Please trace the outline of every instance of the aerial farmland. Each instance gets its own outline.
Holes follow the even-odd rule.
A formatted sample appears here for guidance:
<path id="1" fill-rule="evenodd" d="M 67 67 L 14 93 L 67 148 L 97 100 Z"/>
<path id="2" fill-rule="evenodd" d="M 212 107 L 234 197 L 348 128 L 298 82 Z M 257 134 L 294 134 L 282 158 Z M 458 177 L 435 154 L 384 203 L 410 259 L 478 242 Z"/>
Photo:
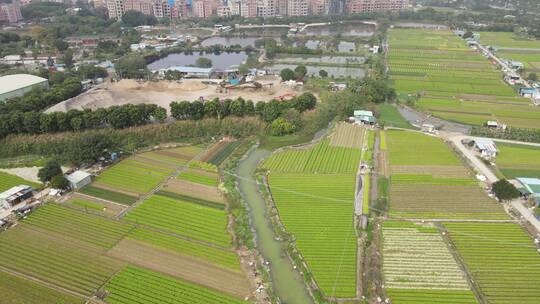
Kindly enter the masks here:
<path id="1" fill-rule="evenodd" d="M 207 1 L 196 1 L 184 11 L 179 2 L 163 3 L 163 18 L 126 8 L 118 17 L 96 15 L 94 7 L 73 8 L 71 4 L 51 4 L 25 3 L 21 14 L 36 16 L 13 27 L 0 26 L 0 78 L 12 60 L 8 74 L 22 70 L 43 76 L 50 87 L 0 102 L 0 304 L 531 304 L 540 302 L 540 86 L 540 26 L 533 24 L 536 14 L 516 11 L 517 1 L 485 1 L 429 1 L 376 1 L 378 5 L 403 3 L 403 10 L 364 12 L 358 1 L 305 3 L 291 20 L 284 13 L 297 3 L 258 1 L 255 7 L 241 0 L 211 5 L 212 19 L 206 17 Z M 109 30 L 112 37 L 86 38 L 96 27 Z M 489 2 L 489 14 L 480 14 L 477 7 Z M 64 29 L 54 24 L 68 20 L 75 25 Z M 32 53 L 35 70 L 22 58 Z"/>

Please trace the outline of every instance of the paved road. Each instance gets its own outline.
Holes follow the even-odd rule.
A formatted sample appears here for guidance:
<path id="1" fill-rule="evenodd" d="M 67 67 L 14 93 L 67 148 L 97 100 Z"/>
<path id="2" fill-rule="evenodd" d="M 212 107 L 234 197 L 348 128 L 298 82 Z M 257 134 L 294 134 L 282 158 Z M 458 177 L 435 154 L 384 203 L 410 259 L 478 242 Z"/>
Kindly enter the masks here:
<path id="1" fill-rule="evenodd" d="M 407 106 L 401 105 L 403 106 L 398 106 L 398 110 L 403 117 L 411 124 L 420 128 L 423 123 L 431 124 L 445 131 L 458 133 L 469 134 L 472 127 L 457 123 L 445 121 L 445 120 L 422 113 L 411 108 Z"/>
<path id="2" fill-rule="evenodd" d="M 460 151 L 473 165 L 477 172 L 484 175 L 490 183 L 495 183 L 498 179 L 496 176 L 486 164 L 478 158 L 474 152 L 468 148 L 463 145 L 461 141 L 464 139 L 474 139 L 474 137 L 465 136 L 461 136 L 453 136 L 448 138 Z"/>

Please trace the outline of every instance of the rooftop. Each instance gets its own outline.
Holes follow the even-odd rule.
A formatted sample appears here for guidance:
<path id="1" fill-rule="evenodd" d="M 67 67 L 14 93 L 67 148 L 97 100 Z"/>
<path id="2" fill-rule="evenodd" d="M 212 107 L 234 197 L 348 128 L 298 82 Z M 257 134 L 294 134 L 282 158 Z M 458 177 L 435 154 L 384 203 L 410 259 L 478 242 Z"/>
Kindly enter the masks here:
<path id="1" fill-rule="evenodd" d="M 77 183 L 83 180 L 88 177 L 92 177 L 90 176 L 92 175 L 84 171 L 78 170 L 66 176 L 66 178 L 69 182 L 73 183 Z"/>
<path id="2" fill-rule="evenodd" d="M 173 66 L 164 70 L 171 70 L 178 71 L 184 73 L 210 73 L 214 70 L 211 68 L 204 68 L 185 66 Z"/>
<path id="3" fill-rule="evenodd" d="M 18 185 L 20 186 L 15 186 L 1 193 L 0 194 L 0 201 L 9 200 L 21 195 L 24 191 L 25 194 L 27 191 L 32 189 L 32 187 L 27 185 Z"/>
<path id="4" fill-rule="evenodd" d="M 27 74 L 14 74 L 12 75 L 8 75 L 0 77 L 0 94 L 2 94 L 14 91 L 23 88 L 33 85 L 48 81 L 47 79 L 33 75 Z"/>

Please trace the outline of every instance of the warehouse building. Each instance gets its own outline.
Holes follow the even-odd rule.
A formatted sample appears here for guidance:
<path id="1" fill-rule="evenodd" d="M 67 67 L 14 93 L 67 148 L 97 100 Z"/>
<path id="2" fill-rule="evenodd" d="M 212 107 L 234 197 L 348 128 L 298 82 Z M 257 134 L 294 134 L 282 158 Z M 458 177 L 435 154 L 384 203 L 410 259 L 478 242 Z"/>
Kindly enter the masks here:
<path id="1" fill-rule="evenodd" d="M 10 98 L 22 96 L 27 93 L 36 88 L 40 88 L 47 89 L 49 88 L 48 80 L 44 78 L 33 75 L 27 74 L 14 74 L 0 77 L 0 101 L 6 100 Z"/>
<path id="2" fill-rule="evenodd" d="M 8 209 L 21 202 L 31 197 L 33 193 L 32 192 L 33 190 L 31 186 L 24 185 L 20 185 L 11 188 L 1 193 L 0 194 L 0 208 Z"/>
<path id="3" fill-rule="evenodd" d="M 65 176 L 69 183 L 71 188 L 74 190 L 79 189 L 91 183 L 92 181 L 92 175 L 84 171 L 79 170 Z"/>

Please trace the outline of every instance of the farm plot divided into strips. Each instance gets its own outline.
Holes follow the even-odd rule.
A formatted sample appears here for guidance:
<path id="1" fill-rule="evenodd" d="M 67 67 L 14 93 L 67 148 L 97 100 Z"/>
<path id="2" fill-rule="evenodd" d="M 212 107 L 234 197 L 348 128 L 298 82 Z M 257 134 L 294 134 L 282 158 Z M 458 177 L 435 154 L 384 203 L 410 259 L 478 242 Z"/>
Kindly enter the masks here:
<path id="1" fill-rule="evenodd" d="M 429 30 L 393 29 L 389 31 L 389 55 L 390 75 L 399 94 L 420 94 L 421 97 L 417 105 L 423 110 L 445 119 L 473 125 L 482 125 L 488 120 L 495 120 L 513 127 L 530 128 L 540 128 L 540 110 L 530 106 L 530 100 L 518 97 L 512 88 L 503 82 L 501 72 L 495 69 L 488 59 L 466 46 L 465 42 L 449 31 Z"/>
<path id="2" fill-rule="evenodd" d="M 156 297 L 160 303 L 201 303 L 217 302 L 224 303 L 240 303 L 250 292 L 250 286 L 240 266 L 236 253 L 230 247 L 230 237 L 226 231 L 227 222 L 223 204 L 219 204 L 185 196 L 179 198 L 166 192 L 151 197 L 128 213 L 126 219 L 116 220 L 84 212 L 90 208 L 99 209 L 98 201 L 75 199 L 63 206 L 50 203 L 41 207 L 16 227 L 0 234 L 0 267 L 11 272 L 37 279 L 49 285 L 40 287 L 43 291 L 41 295 L 30 294 L 38 303 L 54 303 L 49 298 L 59 293 L 57 297 L 66 303 L 79 302 L 105 289 L 105 303 L 139 303 L 137 299 Z M 183 163 L 197 154 L 200 148 L 184 147 L 176 149 L 145 153 L 144 157 L 155 157 L 160 162 L 170 162 L 170 171 L 178 169 L 178 155 L 182 155 Z M 143 175 L 131 156 L 125 165 L 122 161 L 111 169 L 136 167 L 133 179 L 142 180 Z M 21 283 L 18 289 L 22 292 L 34 284 L 20 277 Z M 152 171 L 145 174 L 154 176 L 157 163 L 152 163 Z M 159 295 L 150 289 L 161 285 Z M 105 174 L 105 182 L 115 174 Z M 63 291 L 69 291 L 79 296 L 69 296 Z M 115 187 L 124 187 L 115 180 Z M 6 283 L 0 283 L 0 290 L 5 287 Z M 3 297 L 9 297 L 9 293 L 3 293 Z M 113 277 L 106 287 L 102 286 Z M 163 164 L 159 170 L 168 168 Z M 181 292 L 183 297 L 175 298 Z M 162 292 L 168 289 L 169 295 Z M 108 194 L 108 190 L 99 194 Z"/>
<path id="3" fill-rule="evenodd" d="M 393 303 L 446 303 L 450 304 L 457 303 L 477 303 L 476 299 L 469 286 L 465 275 L 452 255 L 437 228 L 408 222 L 386 221 L 383 226 L 383 272 L 385 280 L 385 287 Z"/>
<path id="4" fill-rule="evenodd" d="M 453 152 L 440 139 L 415 132 L 403 131 L 386 131 L 386 142 L 389 153 L 391 176 L 390 199 L 390 216 L 398 218 L 423 219 L 508 219 L 502 208 L 495 200 L 489 198 Z"/>
<path id="5" fill-rule="evenodd" d="M 450 150 L 440 139 L 414 132 L 398 131 L 386 131 L 386 141 L 391 166 L 390 217 L 401 219 L 443 220 L 441 229 L 447 230 L 448 240 L 456 247 L 447 247 L 437 229 L 407 222 L 388 221 L 383 224 L 383 267 L 386 291 L 393 303 L 477 303 L 477 299 L 470 291 L 474 288 L 486 303 L 537 303 L 536 294 L 538 290 L 540 257 L 532 240 L 519 225 L 512 223 L 485 223 L 480 220 L 509 220 L 499 204 L 487 196 L 461 166 L 460 162 Z M 463 284 L 464 274 L 460 269 L 456 269 L 456 260 L 450 254 L 453 250 L 473 283 L 470 288 Z M 516 160 L 507 155 L 503 162 L 509 166 L 516 165 Z M 457 221 L 444 223 L 444 219 L 452 219 Z"/>
<path id="6" fill-rule="evenodd" d="M 297 247 L 304 258 L 315 280 L 325 295 L 330 297 L 345 298 L 356 298 L 356 256 L 357 252 L 356 237 L 353 220 L 356 173 L 359 164 L 361 153 L 360 147 L 365 133 L 364 129 L 358 126 L 340 125 L 331 137 L 309 148 L 291 149 L 275 154 L 262 164 L 269 172 L 268 179 L 273 199 L 277 207 L 280 218 L 289 234 L 293 236 Z"/>

